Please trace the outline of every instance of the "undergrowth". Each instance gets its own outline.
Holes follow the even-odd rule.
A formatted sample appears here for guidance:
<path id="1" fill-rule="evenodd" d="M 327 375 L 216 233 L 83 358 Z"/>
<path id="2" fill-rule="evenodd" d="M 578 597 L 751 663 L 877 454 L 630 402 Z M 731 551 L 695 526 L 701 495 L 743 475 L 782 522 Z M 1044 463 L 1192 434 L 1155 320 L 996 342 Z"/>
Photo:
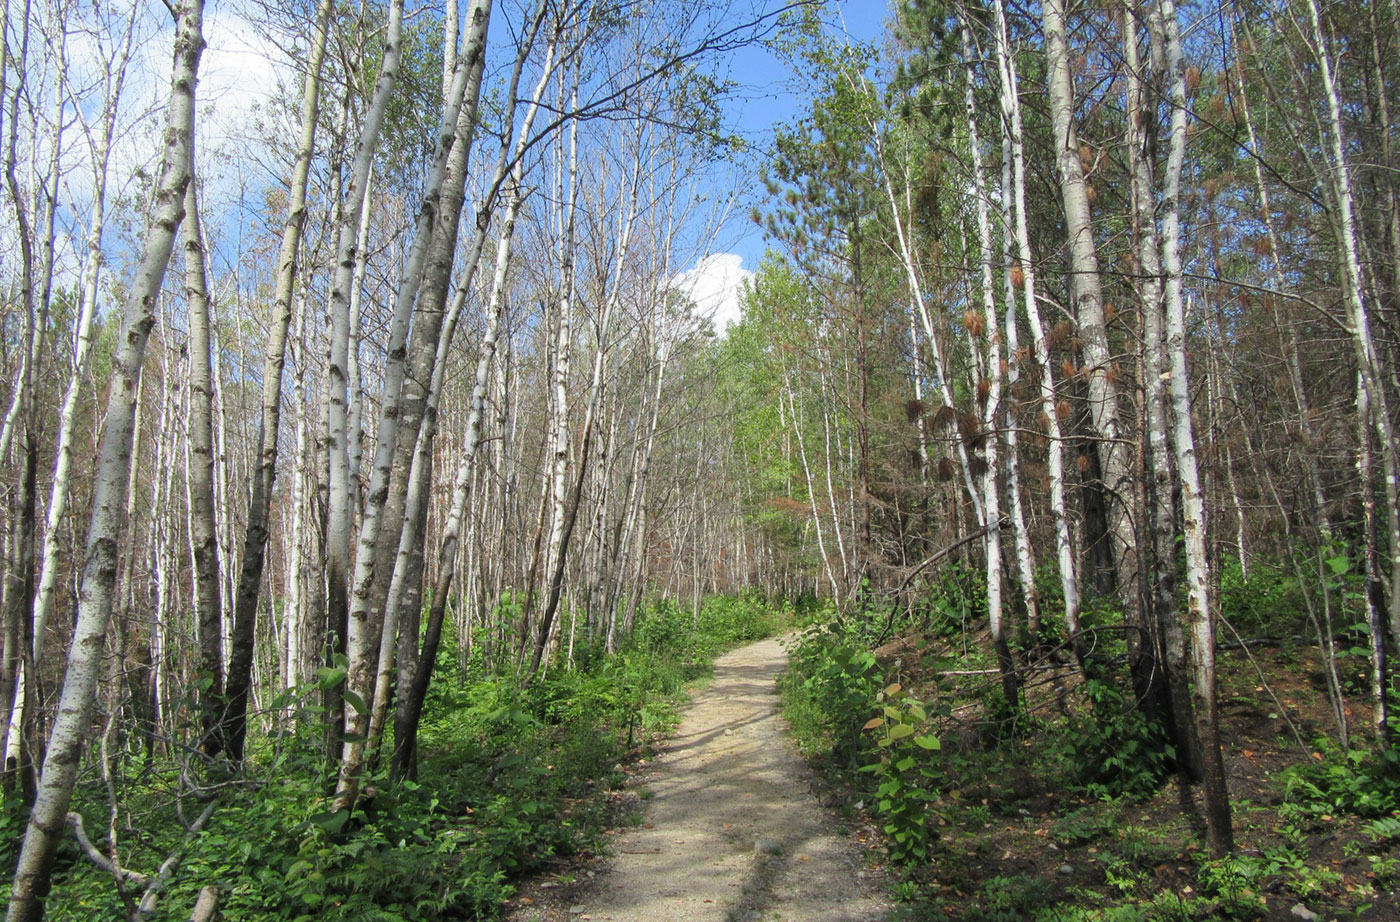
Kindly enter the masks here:
<path id="1" fill-rule="evenodd" d="M 1084 680 L 1053 626 L 1032 645 L 1024 635 L 1012 647 L 1024 680 L 1021 702 L 1007 702 L 984 634 L 985 594 L 976 573 L 957 567 L 925 596 L 894 614 L 878 605 L 843 614 L 827 611 L 795 641 L 782 687 L 785 711 L 801 749 L 825 768 L 835 793 L 880 831 L 901 919 L 958 919 L 967 922 L 1194 922 L 1198 920 L 1261 920 L 1298 902 L 1317 910 L 1347 907 L 1323 918 L 1391 919 L 1380 907 L 1400 880 L 1400 755 L 1315 741 L 1305 759 L 1294 749 L 1292 769 L 1262 773 L 1264 804 L 1236 795 L 1238 853 L 1212 860 L 1183 802 L 1174 751 L 1163 729 L 1142 715 L 1127 668 L 1126 629 L 1119 613 L 1101 600 L 1083 616 L 1092 652 L 1092 679 Z M 1295 587 L 1260 566 L 1247 578 L 1227 567 L 1223 608 L 1251 632 L 1299 620 Z M 1252 665 L 1241 664 L 1249 692 L 1234 699 L 1255 711 L 1260 691 Z M 1354 839 L 1337 855 L 1338 828 L 1353 829 Z M 1241 759 L 1258 756 L 1242 746 Z"/>
<path id="2" fill-rule="evenodd" d="M 671 726 L 686 683 L 702 675 L 717 652 L 784 630 L 794 617 L 791 608 L 752 598 L 708 598 L 698 613 L 658 601 L 643 607 L 627 645 L 611 656 L 580 646 L 574 670 L 555 663 L 541 679 L 521 689 L 513 667 L 489 671 L 478 658 L 461 667 L 453 649 L 443 650 L 422 724 L 418 781 L 391 784 L 380 766 L 366 776 L 362 806 L 352 815 L 329 812 L 329 792 L 335 781 L 322 745 L 320 691 L 316 683 L 272 703 L 281 730 L 254 743 L 244 774 L 192 792 L 181 760 L 167 757 L 136 758 L 139 741 L 127 740 L 129 758 L 116 760 L 112 784 L 120 791 L 117 852 L 123 866 L 149 872 L 184 841 L 182 862 L 153 919 L 186 919 L 200 886 L 219 887 L 221 918 L 297 922 L 393 922 L 496 918 L 512 889 L 512 878 L 547 863 L 596 848 L 611 821 L 608 792 L 622 781 L 621 765 L 646 740 Z M 70 836 L 65 839 L 46 919 L 59 920 L 124 919 L 138 890 L 119 891 L 112 878 L 82 856 Z M 83 814 L 99 849 L 107 851 L 108 801 L 103 780 L 92 772 L 82 779 L 73 808 Z M 0 859 L 12 868 L 24 819 L 13 798 L 6 798 L 0 831 Z M 181 818 L 191 821 L 211 798 L 219 801 L 205 830 L 187 837 Z M 340 680 L 336 670 L 326 670 L 321 685 Z"/>

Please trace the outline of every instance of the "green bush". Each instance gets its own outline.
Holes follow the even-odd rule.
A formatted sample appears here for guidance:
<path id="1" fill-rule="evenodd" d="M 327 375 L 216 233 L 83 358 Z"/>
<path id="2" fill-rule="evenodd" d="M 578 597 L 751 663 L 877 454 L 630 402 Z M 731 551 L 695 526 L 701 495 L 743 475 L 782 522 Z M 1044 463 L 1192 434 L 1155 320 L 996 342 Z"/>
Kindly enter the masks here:
<path id="1" fill-rule="evenodd" d="M 278 735 L 251 738 L 246 773 L 226 794 L 205 830 L 186 844 L 182 867 L 161 899 L 157 919 L 185 919 L 202 884 L 217 883 L 224 917 L 278 922 L 496 919 L 515 876 L 552 857 L 596 848 L 611 817 L 599 792 L 621 780 L 615 769 L 641 731 L 662 729 L 672 721 L 686 681 L 700 674 L 715 653 L 780 630 L 794 619 L 793 608 L 752 599 L 710 598 L 697 612 L 660 601 L 641 605 L 633 634 L 614 656 L 586 650 L 574 670 L 557 664 L 524 690 L 517 684 L 513 660 L 489 671 L 480 657 L 461 667 L 449 632 L 421 724 L 419 782 L 394 785 L 372 771 L 362 781 L 367 795 L 353 814 L 329 811 L 328 793 L 334 782 L 321 744 L 320 691 L 344 680 L 345 668 L 325 669 L 317 682 L 273 702 L 274 712 L 288 714 Z M 150 873 L 186 837 L 175 807 L 181 767 L 159 756 L 153 765 L 134 757 L 118 761 L 130 771 L 118 780 L 127 817 L 139 831 L 120 842 L 123 862 Z M 108 874 L 99 871 L 65 839 L 48 919 L 122 918 L 127 914 Z M 107 794 L 99 779 L 89 777 L 77 792 L 73 808 L 85 813 L 94 836 L 107 826 Z M 0 831 L 0 854 L 13 858 L 24 816 L 16 798 L 5 799 Z M 185 817 L 204 806 L 191 800 L 184 804 Z M 135 755 L 141 741 L 126 740 Z"/>
<path id="2" fill-rule="evenodd" d="M 1087 680 L 1081 688 L 1088 702 L 1076 711 L 1054 736 L 1048 749 L 1065 764 L 1071 785 L 1090 795 L 1105 798 L 1125 797 L 1139 799 L 1154 794 L 1171 769 L 1176 753 L 1160 727 L 1149 721 L 1111 679 L 1104 677 Z"/>
<path id="3" fill-rule="evenodd" d="M 1219 610 L 1221 617 L 1244 636 L 1273 636 L 1294 634 L 1304 630 L 1306 625 L 1306 605 L 1301 595 L 1297 579 L 1284 573 L 1281 567 L 1254 560 L 1246 576 L 1237 557 L 1227 556 L 1222 558 L 1220 568 Z"/>
<path id="4" fill-rule="evenodd" d="M 1359 749 L 1342 750 L 1328 739 L 1319 739 L 1317 744 L 1323 757 L 1320 761 L 1299 765 L 1289 770 L 1287 784 L 1289 795 L 1307 807 L 1319 812 L 1351 814 L 1367 818 L 1383 817 L 1400 811 L 1400 752 L 1393 748 L 1373 752 Z"/>
<path id="5" fill-rule="evenodd" d="M 813 626 L 803 633 L 790 653 L 788 670 L 780 681 L 785 703 L 785 712 L 800 745 L 808 751 L 832 756 L 853 766 L 861 745 L 862 728 L 883 685 L 883 677 L 874 656 L 868 649 L 846 642 L 836 626 Z"/>

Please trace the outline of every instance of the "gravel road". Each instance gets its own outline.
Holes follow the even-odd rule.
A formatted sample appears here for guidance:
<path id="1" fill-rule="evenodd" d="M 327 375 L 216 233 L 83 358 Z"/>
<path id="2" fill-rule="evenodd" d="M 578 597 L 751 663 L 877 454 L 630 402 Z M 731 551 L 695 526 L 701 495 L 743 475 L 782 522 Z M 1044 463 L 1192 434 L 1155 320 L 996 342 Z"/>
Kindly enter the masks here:
<path id="1" fill-rule="evenodd" d="M 787 659 L 780 642 L 770 639 L 726 654 L 716 661 L 712 684 L 696 693 L 682 714 L 682 723 L 642 780 L 646 815 L 643 825 L 614 837 L 614 853 L 606 867 L 567 909 L 568 918 L 625 922 L 878 922 L 888 910 L 878 879 L 866 876 L 858 848 L 812 794 L 810 770 L 785 736 L 775 681 Z"/>

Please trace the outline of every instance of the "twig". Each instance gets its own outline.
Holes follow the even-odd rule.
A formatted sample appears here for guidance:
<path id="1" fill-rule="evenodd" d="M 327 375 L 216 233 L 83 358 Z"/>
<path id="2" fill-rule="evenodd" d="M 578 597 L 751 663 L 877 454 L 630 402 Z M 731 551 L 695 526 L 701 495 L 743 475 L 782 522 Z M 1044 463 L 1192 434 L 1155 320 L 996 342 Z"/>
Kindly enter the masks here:
<path id="1" fill-rule="evenodd" d="M 992 525 L 985 526 L 969 534 L 963 538 L 943 548 L 917 565 L 906 577 L 895 593 L 895 599 L 884 627 L 875 641 L 875 646 L 881 645 L 893 627 L 895 618 L 899 611 L 904 593 L 919 573 L 955 550 L 984 536 L 995 528 L 999 529 L 1008 519 L 1004 517 Z"/>
<path id="2" fill-rule="evenodd" d="M 1241 649 L 1245 652 L 1251 664 L 1255 668 L 1262 686 L 1274 703 L 1278 712 L 1287 724 L 1300 748 L 1305 754 L 1309 751 L 1300 734 L 1299 730 L 1288 715 L 1287 711 L 1274 693 L 1261 668 L 1252 653 L 1249 646 L 1230 622 L 1217 612 L 1217 619 L 1228 627 L 1237 640 Z"/>
<path id="3" fill-rule="evenodd" d="M 156 875 L 148 880 L 139 905 L 132 914 L 132 922 L 142 922 L 150 917 L 155 911 L 159 895 L 181 861 L 185 849 L 193 838 L 199 833 L 212 815 L 218 802 L 212 800 L 191 825 L 185 838 L 169 855 L 161 865 Z M 214 890 L 214 905 L 217 905 L 217 891 L 212 887 L 205 887 L 205 891 Z M 200 902 L 204 900 L 204 891 L 201 891 Z M 212 916 L 213 910 L 212 905 L 208 913 Z"/>

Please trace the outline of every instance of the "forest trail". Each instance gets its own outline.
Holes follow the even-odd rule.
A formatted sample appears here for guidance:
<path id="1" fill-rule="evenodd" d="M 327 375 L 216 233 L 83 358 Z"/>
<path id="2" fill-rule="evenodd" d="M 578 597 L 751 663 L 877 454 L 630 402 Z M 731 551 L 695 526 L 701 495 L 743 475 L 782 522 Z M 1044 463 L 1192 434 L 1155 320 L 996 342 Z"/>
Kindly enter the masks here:
<path id="1" fill-rule="evenodd" d="M 731 652 L 715 660 L 713 683 L 696 693 L 682 714 L 682 722 L 642 780 L 649 799 L 643 825 L 618 834 L 608 866 L 570 909 L 571 918 L 636 922 L 875 922 L 888 910 L 877 881 L 863 871 L 861 857 L 830 814 L 811 793 L 810 770 L 786 736 L 775 680 L 786 664 L 786 650 L 772 638 Z"/>

